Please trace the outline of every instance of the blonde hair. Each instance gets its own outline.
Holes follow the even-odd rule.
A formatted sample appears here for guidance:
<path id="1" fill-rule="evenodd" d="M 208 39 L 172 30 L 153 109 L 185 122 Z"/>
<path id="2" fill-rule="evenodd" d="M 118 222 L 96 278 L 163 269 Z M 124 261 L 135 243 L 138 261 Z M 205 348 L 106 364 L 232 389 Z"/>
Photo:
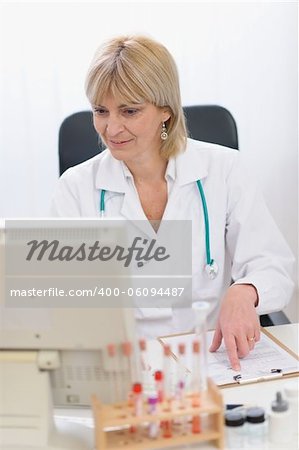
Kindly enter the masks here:
<path id="1" fill-rule="evenodd" d="M 185 149 L 186 145 L 187 133 L 184 114 L 182 109 L 177 68 L 173 58 L 167 49 L 161 44 L 147 37 L 135 35 L 137 36 L 122 36 L 114 38 L 108 41 L 97 50 L 87 74 L 85 87 L 87 97 L 93 106 L 99 105 L 107 94 L 111 94 L 115 97 L 129 103 L 148 102 L 157 107 L 166 107 L 171 115 L 166 124 L 169 139 L 161 142 L 160 153 L 166 160 Z"/>

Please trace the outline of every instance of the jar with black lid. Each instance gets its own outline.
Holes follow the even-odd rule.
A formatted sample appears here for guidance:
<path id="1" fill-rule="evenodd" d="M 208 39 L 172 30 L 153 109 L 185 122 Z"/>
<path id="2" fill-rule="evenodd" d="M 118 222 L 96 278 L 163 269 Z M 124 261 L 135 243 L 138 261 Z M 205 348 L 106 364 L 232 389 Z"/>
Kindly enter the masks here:
<path id="1" fill-rule="evenodd" d="M 229 448 L 239 450 L 243 448 L 245 443 L 245 417 L 240 411 L 236 411 L 232 410 L 225 413 L 226 436 L 227 442 Z"/>
<path id="2" fill-rule="evenodd" d="M 248 443 L 256 448 L 261 449 L 266 448 L 267 442 L 268 423 L 267 423 L 265 415 L 265 410 L 260 407 L 253 407 L 246 410 L 247 431 Z"/>

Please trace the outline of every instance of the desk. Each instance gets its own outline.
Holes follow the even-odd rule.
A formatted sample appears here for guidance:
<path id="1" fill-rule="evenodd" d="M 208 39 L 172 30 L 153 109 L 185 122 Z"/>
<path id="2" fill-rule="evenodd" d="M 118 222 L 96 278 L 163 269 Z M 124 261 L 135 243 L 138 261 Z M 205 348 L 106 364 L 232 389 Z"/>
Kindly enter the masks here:
<path id="1" fill-rule="evenodd" d="M 271 403 L 274 399 L 276 392 L 283 390 L 284 386 L 295 382 L 296 380 L 298 384 L 298 377 L 296 378 L 290 378 L 273 380 L 254 384 L 236 386 L 222 389 L 223 400 L 225 404 L 236 403 L 252 404 L 254 402 L 260 406 L 264 407 L 267 413 L 269 412 Z M 298 354 L 298 324 L 290 324 L 271 327 L 267 327 L 267 330 L 297 354 Z M 292 442 L 283 446 L 290 450 L 298 450 L 298 434 L 296 439 Z M 283 445 L 275 445 L 268 442 L 268 450 L 282 450 Z"/>
<path id="2" fill-rule="evenodd" d="M 240 385 L 221 389 L 223 397 L 224 403 L 228 404 L 235 403 L 253 404 L 253 402 L 258 405 L 264 407 L 267 412 L 269 411 L 271 402 L 274 398 L 276 392 L 283 389 L 285 385 L 293 383 L 296 379 L 298 383 L 298 378 L 288 378 L 284 379 L 280 379 L 248 385 Z M 298 354 L 298 324 L 290 324 L 271 327 L 267 327 L 267 330 L 280 340 L 292 350 Z M 60 420 L 66 420 L 61 417 L 67 417 L 67 422 L 72 422 L 84 424 L 88 427 L 92 427 L 91 414 L 90 410 L 82 411 L 68 411 L 58 410 L 56 416 L 60 416 Z M 157 355 L 161 355 L 160 343 L 156 341 L 150 341 L 148 348 L 150 360 L 150 364 L 154 367 L 160 368 L 161 361 Z M 211 450 L 216 447 L 205 443 L 200 445 L 188 447 L 179 450 Z M 298 450 L 298 438 L 287 444 L 287 450 Z M 267 447 L 268 450 L 282 450 L 282 446 L 269 443 Z M 246 447 L 246 449 L 255 448 L 255 450 L 261 450 L 254 447 Z"/>

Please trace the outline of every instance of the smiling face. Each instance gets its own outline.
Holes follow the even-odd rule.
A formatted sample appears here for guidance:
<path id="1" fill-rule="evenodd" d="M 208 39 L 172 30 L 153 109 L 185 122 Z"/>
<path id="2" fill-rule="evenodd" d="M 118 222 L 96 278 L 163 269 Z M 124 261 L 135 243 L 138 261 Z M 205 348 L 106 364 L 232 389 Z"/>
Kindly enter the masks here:
<path id="1" fill-rule="evenodd" d="M 127 104 L 114 98 L 111 94 L 102 100 L 101 105 L 94 106 L 93 111 L 93 115 L 94 127 L 115 158 L 124 162 L 135 161 L 145 162 L 159 155 L 161 144 L 161 133 L 162 123 L 168 120 L 170 115 L 166 108 L 159 108 L 149 103 L 131 103 Z"/>

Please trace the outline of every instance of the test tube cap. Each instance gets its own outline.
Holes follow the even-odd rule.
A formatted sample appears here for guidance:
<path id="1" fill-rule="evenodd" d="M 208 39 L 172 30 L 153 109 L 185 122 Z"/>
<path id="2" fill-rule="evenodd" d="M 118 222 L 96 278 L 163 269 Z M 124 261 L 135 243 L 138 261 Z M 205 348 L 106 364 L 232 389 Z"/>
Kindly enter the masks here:
<path id="1" fill-rule="evenodd" d="M 185 354 L 185 351 L 186 347 L 185 343 L 179 343 L 178 346 L 179 354 L 181 355 Z"/>
<path id="2" fill-rule="evenodd" d="M 109 356 L 113 357 L 114 355 L 115 357 L 116 352 L 116 348 L 115 344 L 112 343 L 107 345 L 107 349 Z"/>
<path id="3" fill-rule="evenodd" d="M 200 342 L 198 341 L 194 341 L 193 344 L 193 353 L 199 353 L 200 351 Z"/>
<path id="4" fill-rule="evenodd" d="M 197 301 L 199 302 L 192 303 L 192 308 L 195 314 L 195 330 L 199 327 L 203 326 L 206 322 L 208 314 L 210 307 L 209 303 L 204 301 Z"/>
<path id="5" fill-rule="evenodd" d="M 145 351 L 146 349 L 146 340 L 144 339 L 140 339 L 139 342 L 139 346 L 140 350 Z"/>
<path id="6" fill-rule="evenodd" d="M 164 355 L 169 356 L 171 355 L 171 348 L 169 344 L 165 344 L 164 347 Z"/>
<path id="7" fill-rule="evenodd" d="M 148 400 L 148 404 L 152 405 L 156 405 L 158 402 L 158 396 L 156 395 L 152 395 L 150 396 L 149 396 Z"/>
<path id="8" fill-rule="evenodd" d="M 210 308 L 210 306 L 208 302 L 204 301 L 198 301 L 193 303 L 192 304 L 192 309 L 203 314 L 208 312 Z"/>
<path id="9" fill-rule="evenodd" d="M 155 372 L 154 377 L 156 381 L 160 381 L 163 380 L 163 372 L 158 370 L 158 371 Z"/>
<path id="10" fill-rule="evenodd" d="M 125 342 L 123 342 L 122 345 L 123 352 L 126 356 L 130 356 L 132 352 L 132 346 L 131 342 L 127 341 Z"/>
<path id="11" fill-rule="evenodd" d="M 133 386 L 132 391 L 137 394 L 141 393 L 142 391 L 142 384 L 140 383 L 134 383 Z"/>

